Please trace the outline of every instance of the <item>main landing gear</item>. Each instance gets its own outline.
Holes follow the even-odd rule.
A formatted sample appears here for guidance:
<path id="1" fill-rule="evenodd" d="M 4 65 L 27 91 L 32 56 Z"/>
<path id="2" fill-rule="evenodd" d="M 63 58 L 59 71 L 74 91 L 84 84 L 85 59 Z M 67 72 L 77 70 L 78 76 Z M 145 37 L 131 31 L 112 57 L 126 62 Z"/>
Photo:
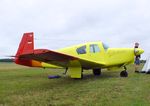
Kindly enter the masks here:
<path id="1" fill-rule="evenodd" d="M 68 71 L 68 66 L 65 70 L 66 71 L 62 74 L 66 75 Z"/>
<path id="2" fill-rule="evenodd" d="M 93 74 L 96 76 L 100 76 L 101 74 L 101 69 L 93 69 Z"/>
<path id="3" fill-rule="evenodd" d="M 120 77 L 128 77 L 128 74 L 126 66 L 124 66 L 124 69 L 126 70 L 122 71 L 121 70 Z"/>

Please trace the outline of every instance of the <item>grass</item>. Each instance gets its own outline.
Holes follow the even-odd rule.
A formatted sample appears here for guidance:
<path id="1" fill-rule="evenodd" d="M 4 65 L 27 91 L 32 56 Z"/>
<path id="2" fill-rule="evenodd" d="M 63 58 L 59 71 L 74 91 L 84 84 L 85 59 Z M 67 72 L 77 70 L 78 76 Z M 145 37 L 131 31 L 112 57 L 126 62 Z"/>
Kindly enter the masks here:
<path id="1" fill-rule="evenodd" d="M 129 78 L 120 78 L 119 75 L 120 71 L 107 71 L 103 70 L 101 77 L 94 77 L 91 71 L 84 72 L 84 78 L 80 80 L 71 79 L 67 76 L 63 76 L 57 79 L 48 79 L 47 76 L 50 75 L 61 75 L 63 72 L 63 70 L 42 69 L 38 68 L 30 68 L 16 65 L 12 63 L 0 63 L 0 106 L 149 106 L 150 102 L 150 76 L 145 74 L 136 74 L 133 69 L 133 65 L 128 66 Z"/>

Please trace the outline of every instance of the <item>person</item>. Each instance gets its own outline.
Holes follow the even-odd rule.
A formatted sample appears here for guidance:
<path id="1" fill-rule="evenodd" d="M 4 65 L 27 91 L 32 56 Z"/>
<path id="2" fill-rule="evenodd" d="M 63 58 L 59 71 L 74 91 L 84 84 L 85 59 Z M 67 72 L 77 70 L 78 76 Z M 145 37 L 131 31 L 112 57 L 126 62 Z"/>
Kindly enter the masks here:
<path id="1" fill-rule="evenodd" d="M 139 69 L 140 61 L 141 56 L 140 55 L 136 55 L 135 58 L 135 63 L 134 61 L 135 67 L 135 72 L 138 73 L 139 73 Z M 139 47 L 139 43 L 137 42 L 136 42 L 134 47 L 135 49 Z"/>

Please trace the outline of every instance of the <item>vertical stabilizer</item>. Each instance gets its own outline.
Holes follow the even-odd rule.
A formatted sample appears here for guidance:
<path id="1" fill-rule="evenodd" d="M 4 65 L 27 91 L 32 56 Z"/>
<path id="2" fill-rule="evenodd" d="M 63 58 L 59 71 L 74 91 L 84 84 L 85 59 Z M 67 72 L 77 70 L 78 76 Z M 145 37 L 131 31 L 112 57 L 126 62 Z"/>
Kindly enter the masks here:
<path id="1" fill-rule="evenodd" d="M 18 56 L 22 54 L 32 53 L 34 49 L 34 37 L 33 32 L 29 33 L 24 33 L 24 34 L 21 41 L 19 45 L 18 52 L 17 50 L 16 56 Z"/>

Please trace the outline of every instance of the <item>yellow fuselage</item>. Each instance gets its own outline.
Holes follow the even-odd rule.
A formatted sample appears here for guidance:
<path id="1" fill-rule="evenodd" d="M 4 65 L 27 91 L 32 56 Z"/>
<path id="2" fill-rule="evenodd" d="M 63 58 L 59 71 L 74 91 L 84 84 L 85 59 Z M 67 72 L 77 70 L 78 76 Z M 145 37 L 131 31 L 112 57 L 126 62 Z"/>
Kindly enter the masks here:
<path id="1" fill-rule="evenodd" d="M 105 64 L 103 66 L 99 65 L 94 65 L 90 64 L 89 65 L 85 64 L 84 63 L 82 67 L 87 69 L 100 68 L 107 68 L 120 67 L 124 65 L 127 65 L 134 62 L 135 53 L 135 49 L 133 48 L 104 48 L 104 46 L 102 42 L 90 42 L 88 43 L 82 44 L 74 46 L 61 49 L 60 49 L 56 51 L 62 53 L 77 57 L 83 59 L 90 60 L 101 64 L 101 63 Z M 49 63 L 40 62 L 33 60 L 33 62 L 32 62 L 34 67 L 38 67 L 51 68 L 64 68 L 59 66 L 53 65 Z M 100 51 L 94 53 L 90 51 L 90 45 L 94 45 L 98 45 L 98 46 L 100 49 Z M 78 47 L 79 48 L 83 46 L 86 46 L 86 53 L 82 54 L 78 54 L 77 51 Z M 138 54 L 142 54 L 144 51 L 142 49 L 137 49 L 138 51 L 137 55 Z"/>

